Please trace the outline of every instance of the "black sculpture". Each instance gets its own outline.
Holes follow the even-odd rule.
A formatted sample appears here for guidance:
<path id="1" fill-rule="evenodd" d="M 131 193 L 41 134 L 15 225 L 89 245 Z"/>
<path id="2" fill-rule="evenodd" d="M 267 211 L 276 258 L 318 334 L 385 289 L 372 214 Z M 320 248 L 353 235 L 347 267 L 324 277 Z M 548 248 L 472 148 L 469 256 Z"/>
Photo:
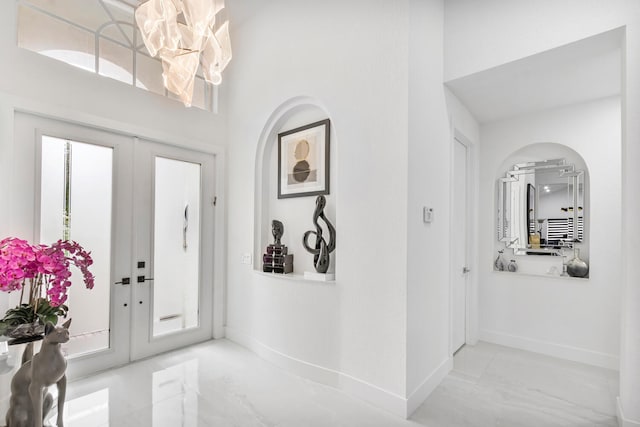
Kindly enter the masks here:
<path id="1" fill-rule="evenodd" d="M 272 223 L 272 234 L 275 240 L 274 242 L 277 246 L 281 244 L 281 239 L 284 233 L 284 228 L 283 223 L 277 220 L 273 220 Z"/>
<path id="2" fill-rule="evenodd" d="M 316 207 L 313 216 L 313 221 L 317 231 L 306 231 L 303 237 L 303 244 L 306 250 L 314 255 L 314 267 L 318 273 L 326 273 L 329 267 L 330 262 L 330 258 L 329 254 L 335 250 L 336 242 L 336 230 L 326 217 L 323 211 L 326 205 L 326 200 L 323 195 L 319 195 L 316 200 Z M 329 233 L 329 242 L 328 244 L 322 236 L 322 229 L 317 221 L 321 218 L 325 223 Z M 307 244 L 308 236 L 315 233 L 316 239 L 315 246 L 312 248 Z"/>
<path id="3" fill-rule="evenodd" d="M 285 274 L 293 272 L 293 254 L 288 254 L 288 249 L 286 245 L 281 244 L 281 239 L 284 233 L 284 228 L 283 223 L 277 220 L 272 220 L 272 234 L 275 240 L 274 244 L 268 245 L 266 251 L 263 255 L 263 271 L 268 272 Z"/>

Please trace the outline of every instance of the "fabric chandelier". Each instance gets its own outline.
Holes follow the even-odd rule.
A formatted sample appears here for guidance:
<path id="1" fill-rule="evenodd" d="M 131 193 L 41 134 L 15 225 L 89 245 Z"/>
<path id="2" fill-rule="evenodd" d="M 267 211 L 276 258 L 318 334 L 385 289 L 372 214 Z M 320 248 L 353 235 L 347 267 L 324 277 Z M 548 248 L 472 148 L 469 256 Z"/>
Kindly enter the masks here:
<path id="1" fill-rule="evenodd" d="M 232 55 L 228 24 L 227 20 L 214 31 L 216 16 L 224 7 L 224 0 L 148 0 L 136 9 L 135 18 L 146 47 L 153 58 L 159 56 L 162 62 L 164 87 L 173 93 L 187 106 L 191 105 L 196 72 L 201 63 L 204 79 L 210 83 L 218 86 L 222 80 L 222 72 L 231 60 Z"/>

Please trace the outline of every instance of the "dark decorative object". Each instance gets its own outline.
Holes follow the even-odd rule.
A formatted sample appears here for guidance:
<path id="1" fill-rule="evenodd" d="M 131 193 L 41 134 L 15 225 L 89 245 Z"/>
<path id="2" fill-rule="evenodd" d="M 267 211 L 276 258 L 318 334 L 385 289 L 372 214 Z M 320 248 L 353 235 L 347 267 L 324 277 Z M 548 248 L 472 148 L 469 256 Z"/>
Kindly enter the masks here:
<path id="1" fill-rule="evenodd" d="M 43 340 L 45 327 L 37 321 L 32 323 L 25 323 L 7 327 L 6 335 L 11 338 L 8 342 L 8 345 L 13 345 L 27 343 L 34 341 Z"/>
<path id="2" fill-rule="evenodd" d="M 574 247 L 574 258 L 567 263 L 567 273 L 572 277 L 587 277 L 589 272 L 589 267 L 587 263 L 579 257 L 579 249 Z"/>
<path id="3" fill-rule="evenodd" d="M 272 223 L 272 234 L 274 238 L 274 244 L 279 245 L 281 244 L 281 239 L 284 233 L 284 228 L 283 223 L 277 220 L 273 220 Z"/>
<path id="4" fill-rule="evenodd" d="M 323 211 L 326 205 L 326 199 L 322 194 L 316 198 L 316 207 L 313 216 L 313 222 L 317 231 L 306 231 L 303 237 L 303 244 L 306 250 L 314 255 L 314 267 L 318 273 L 326 273 L 330 263 L 330 253 L 335 250 L 336 242 L 336 230 L 326 217 Z M 329 233 L 329 242 L 328 244 L 322 236 L 322 229 L 317 221 L 321 218 L 324 221 Z M 312 249 L 307 243 L 308 237 L 314 233 L 316 237 L 315 245 Z"/>
<path id="5" fill-rule="evenodd" d="M 278 199 L 286 198 L 329 194 L 330 136 L 330 120 L 327 119 L 287 131 L 278 134 Z"/>
<path id="6" fill-rule="evenodd" d="M 508 263 L 507 270 L 510 272 L 517 272 L 518 267 L 517 266 L 516 261 L 512 259 L 509 264 Z"/>
<path id="7" fill-rule="evenodd" d="M 272 234 L 274 238 L 274 243 L 267 246 L 266 252 L 263 256 L 263 271 L 284 274 L 293 272 L 293 254 L 288 254 L 288 249 L 286 245 L 281 244 L 281 239 L 284 233 L 284 228 L 283 223 L 277 220 L 272 220 Z"/>
<path id="8" fill-rule="evenodd" d="M 498 250 L 498 255 L 495 261 L 494 262 L 494 270 L 499 271 L 505 271 L 507 266 L 507 264 L 502 255 L 504 251 L 505 250 Z"/>

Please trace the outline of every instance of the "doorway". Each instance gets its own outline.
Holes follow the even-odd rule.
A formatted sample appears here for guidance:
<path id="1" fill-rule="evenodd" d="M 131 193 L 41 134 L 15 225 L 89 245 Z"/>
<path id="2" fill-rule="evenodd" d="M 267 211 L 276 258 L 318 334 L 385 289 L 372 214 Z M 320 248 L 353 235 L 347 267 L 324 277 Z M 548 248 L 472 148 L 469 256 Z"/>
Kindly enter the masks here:
<path id="1" fill-rule="evenodd" d="M 213 327 L 212 321 L 215 167 L 214 155 L 50 119 L 15 113 L 15 156 L 20 176 L 16 181 L 23 194 L 34 194 L 33 198 L 22 197 L 18 204 L 23 215 L 16 216 L 19 231 L 33 242 L 49 244 L 59 239 L 75 240 L 91 252 L 94 262 L 91 268 L 96 277 L 94 289 L 85 289 L 79 275 L 73 275 L 68 299 L 69 317 L 73 318 L 70 342 L 65 346 L 69 356 L 68 376 L 74 378 L 211 338 Z"/>
<path id="2" fill-rule="evenodd" d="M 470 204 L 469 199 L 469 146 L 463 139 L 456 136 L 453 140 L 452 161 L 451 244 L 451 335 L 451 354 L 457 352 L 467 341 L 468 312 L 469 262 L 469 247 L 470 241 L 469 210 Z"/>

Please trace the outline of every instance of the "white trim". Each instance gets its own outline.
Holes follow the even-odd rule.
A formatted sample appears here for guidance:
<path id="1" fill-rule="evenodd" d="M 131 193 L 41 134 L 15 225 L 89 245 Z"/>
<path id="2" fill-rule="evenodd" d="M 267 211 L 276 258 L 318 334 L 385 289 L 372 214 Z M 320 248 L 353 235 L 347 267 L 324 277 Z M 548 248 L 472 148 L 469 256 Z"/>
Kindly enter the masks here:
<path id="1" fill-rule="evenodd" d="M 619 358 L 615 355 L 603 353 L 581 348 L 518 336 L 495 331 L 480 330 L 480 340 L 496 344 L 515 348 L 582 363 L 603 368 L 617 370 L 619 369 Z"/>
<path id="2" fill-rule="evenodd" d="M 640 421 L 636 421 L 625 418 L 620 397 L 617 397 L 616 400 L 617 403 L 616 408 L 616 414 L 618 421 L 619 427 L 640 427 Z"/>
<path id="3" fill-rule="evenodd" d="M 210 144 L 204 141 L 182 135 L 157 130 L 143 126 L 99 116 L 86 112 L 48 103 L 17 96 L 0 91 L 3 99 L 2 104 L 10 108 L 15 112 L 25 113 L 31 115 L 110 132 L 116 134 L 133 137 L 138 137 L 150 141 L 217 155 L 222 154 L 227 150 L 224 146 Z"/>
<path id="4" fill-rule="evenodd" d="M 214 154 L 215 160 L 214 171 L 215 169 L 214 222 L 213 275 L 213 339 L 223 338 L 225 333 L 224 326 L 226 324 L 227 308 L 227 286 L 226 281 L 227 259 L 226 254 L 227 242 L 226 195 L 225 191 L 226 185 L 226 155 L 224 150 L 217 150 Z"/>
<path id="5" fill-rule="evenodd" d="M 392 414 L 407 419 L 407 399 L 389 391 L 344 373 L 339 373 L 340 379 L 338 388 L 349 394 L 367 402 Z"/>
<path id="6" fill-rule="evenodd" d="M 225 330 L 227 339 L 247 348 L 269 362 L 301 377 L 342 390 L 349 394 L 372 404 L 377 407 L 402 418 L 408 418 L 408 400 L 403 397 L 375 385 L 336 370 L 318 365 L 290 356 L 255 339 L 248 334 L 227 326 Z M 431 379 L 433 373 L 420 387 L 426 386 L 425 390 L 429 390 L 429 386 L 435 388 L 441 379 Z M 441 367 L 434 372 L 440 375 Z M 423 394 L 421 389 L 420 394 L 416 394 L 416 399 Z"/>
<path id="7" fill-rule="evenodd" d="M 467 148 L 467 208 L 470 213 L 468 216 L 467 233 L 468 233 L 467 264 L 471 270 L 468 276 L 467 286 L 466 331 L 466 344 L 474 345 L 479 341 L 478 332 L 478 274 L 479 270 L 478 253 L 478 215 L 473 213 L 478 213 L 479 178 L 478 180 L 479 166 L 478 148 L 476 142 L 471 140 L 454 125 L 454 139 L 462 142 Z"/>
<path id="8" fill-rule="evenodd" d="M 473 142 L 453 125 L 451 129 L 450 164 L 450 182 L 453 183 L 454 164 L 455 160 L 454 151 L 455 143 L 459 141 L 466 149 L 466 165 L 467 169 L 466 180 L 466 204 L 468 213 L 466 217 L 467 228 L 466 255 L 466 265 L 471 268 L 466 278 L 465 305 L 465 344 L 474 344 L 478 342 L 477 329 L 477 270 L 477 225 L 471 213 L 477 212 L 477 189 L 475 184 L 477 173 L 477 154 Z M 455 261 L 453 254 L 453 245 L 450 245 L 450 258 L 449 269 L 450 273 L 449 284 L 449 352 L 451 356 L 457 349 L 453 349 L 453 284 Z M 451 226 L 449 232 L 450 240 L 453 236 L 453 196 L 449 200 L 450 208 L 450 220 Z"/>
<path id="9" fill-rule="evenodd" d="M 443 380 L 453 368 L 453 357 L 448 357 L 430 374 L 425 379 L 409 396 L 407 400 L 407 410 L 406 417 L 408 418 L 428 397 Z"/>

